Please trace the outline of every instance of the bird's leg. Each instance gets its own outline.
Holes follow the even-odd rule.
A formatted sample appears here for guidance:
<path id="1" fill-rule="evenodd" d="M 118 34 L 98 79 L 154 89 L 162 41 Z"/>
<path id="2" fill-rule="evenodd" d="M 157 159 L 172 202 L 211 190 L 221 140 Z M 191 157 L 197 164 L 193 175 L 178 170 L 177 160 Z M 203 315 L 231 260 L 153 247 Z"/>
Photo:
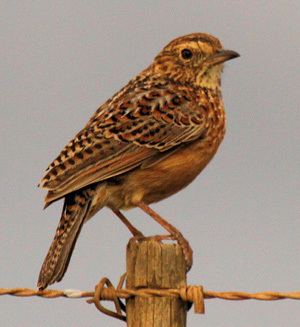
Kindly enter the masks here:
<path id="1" fill-rule="evenodd" d="M 135 237 L 142 238 L 145 236 L 140 231 L 133 226 L 130 222 L 119 210 L 113 209 L 112 210 L 115 214 L 126 226 L 132 234 Z"/>
<path id="2" fill-rule="evenodd" d="M 189 271 L 192 265 L 193 261 L 193 252 L 189 244 L 189 243 L 184 237 L 181 232 L 172 225 L 169 223 L 158 214 L 146 204 L 144 202 L 140 202 L 136 205 L 140 208 L 157 222 L 165 229 L 170 233 L 173 238 L 177 240 L 178 243 L 181 247 L 182 248 L 186 263 L 187 267 L 187 271 Z"/>

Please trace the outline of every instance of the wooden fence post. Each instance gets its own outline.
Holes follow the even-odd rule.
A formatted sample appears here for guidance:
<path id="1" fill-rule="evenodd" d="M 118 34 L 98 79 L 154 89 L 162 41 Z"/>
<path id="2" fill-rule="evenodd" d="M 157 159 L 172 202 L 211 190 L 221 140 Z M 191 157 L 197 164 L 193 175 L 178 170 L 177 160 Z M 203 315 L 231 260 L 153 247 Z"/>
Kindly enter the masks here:
<path id="1" fill-rule="evenodd" d="M 181 248 L 178 244 L 172 243 L 165 244 L 157 241 L 152 238 L 139 239 L 141 240 L 131 239 L 127 247 L 127 277 L 126 288 L 131 289 L 151 288 L 156 289 L 178 288 L 186 286 L 186 266 L 183 254 Z M 186 314 L 187 312 L 186 303 L 177 298 L 163 297 L 153 297 L 147 298 L 138 296 L 133 298 L 128 299 L 126 304 L 127 312 L 127 327 L 186 327 Z"/>

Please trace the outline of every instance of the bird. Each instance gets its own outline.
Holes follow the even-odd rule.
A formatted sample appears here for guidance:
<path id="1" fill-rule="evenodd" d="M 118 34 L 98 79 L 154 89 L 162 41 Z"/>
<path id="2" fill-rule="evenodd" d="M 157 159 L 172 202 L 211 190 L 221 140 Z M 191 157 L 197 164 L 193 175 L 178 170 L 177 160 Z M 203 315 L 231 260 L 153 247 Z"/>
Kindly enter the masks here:
<path id="1" fill-rule="evenodd" d="M 39 185 L 48 192 L 45 198 L 45 207 L 58 200 L 65 199 L 60 220 L 52 243 L 40 271 L 37 286 L 41 290 L 54 283 L 61 281 L 68 267 L 73 250 L 83 225 L 102 208 L 107 207 L 124 223 L 135 237 L 143 237 L 142 233 L 132 225 L 122 211 L 135 207 L 139 208 L 160 224 L 181 245 L 188 267 L 192 265 L 192 250 L 188 242 L 178 230 L 149 206 L 174 194 L 184 188 L 194 180 L 214 156 L 225 134 L 225 115 L 221 89 L 221 79 L 224 63 L 240 56 L 236 51 L 224 49 L 219 39 L 208 33 L 193 33 L 176 38 L 168 43 L 155 57 L 151 64 L 135 77 L 97 109 L 85 126 L 63 149 L 54 161 L 49 165 Z"/>

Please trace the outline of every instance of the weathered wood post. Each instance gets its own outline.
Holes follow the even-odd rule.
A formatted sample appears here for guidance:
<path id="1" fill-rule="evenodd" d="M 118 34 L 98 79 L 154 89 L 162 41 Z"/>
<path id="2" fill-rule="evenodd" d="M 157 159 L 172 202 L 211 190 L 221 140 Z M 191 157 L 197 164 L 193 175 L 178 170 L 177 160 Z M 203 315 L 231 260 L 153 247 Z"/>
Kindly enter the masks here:
<path id="1" fill-rule="evenodd" d="M 183 254 L 180 246 L 176 243 L 171 243 L 165 244 L 152 238 L 139 239 L 141 240 L 131 239 L 127 247 L 127 281 L 126 287 L 129 289 L 134 289 L 149 288 L 158 289 L 178 288 L 186 286 L 186 266 Z M 163 297 L 153 297 L 147 298 L 138 296 L 133 298 L 128 299 L 126 304 L 127 312 L 127 327 L 186 327 L 186 311 L 187 313 L 186 303 L 177 298 Z"/>

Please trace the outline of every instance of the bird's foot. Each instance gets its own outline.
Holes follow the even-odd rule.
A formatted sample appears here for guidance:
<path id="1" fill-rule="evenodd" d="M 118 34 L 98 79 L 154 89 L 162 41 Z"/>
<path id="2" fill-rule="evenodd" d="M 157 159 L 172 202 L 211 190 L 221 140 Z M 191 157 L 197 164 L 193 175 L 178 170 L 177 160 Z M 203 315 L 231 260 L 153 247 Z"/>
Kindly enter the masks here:
<path id="1" fill-rule="evenodd" d="M 140 231 L 136 229 L 134 232 L 133 236 L 135 237 L 133 238 L 141 239 L 145 238 L 145 235 Z"/>
<path id="2" fill-rule="evenodd" d="M 161 242 L 167 240 L 174 240 L 174 237 L 172 235 L 168 234 L 169 235 L 157 235 L 150 237 L 156 241 Z"/>
<path id="3" fill-rule="evenodd" d="M 193 252 L 188 241 L 186 240 L 180 231 L 168 222 L 158 214 L 145 203 L 141 202 L 137 204 L 141 209 L 151 217 L 157 222 L 166 230 L 170 233 L 171 237 L 171 239 L 176 240 L 179 245 L 181 246 L 184 256 L 186 264 L 187 271 L 189 271 L 191 268 L 193 261 Z"/>
<path id="4" fill-rule="evenodd" d="M 193 251 L 189 243 L 180 232 L 177 231 L 177 232 L 171 235 L 172 239 L 177 241 L 177 242 L 180 246 L 183 252 L 184 257 L 186 265 L 186 269 L 188 272 L 191 268 L 193 263 Z"/>
<path id="5" fill-rule="evenodd" d="M 172 240 L 170 241 L 176 241 L 182 249 L 186 265 L 187 270 L 188 272 L 191 268 L 193 263 L 193 251 L 189 243 L 180 232 L 177 231 L 177 232 L 173 234 L 163 235 L 156 235 L 149 238 L 153 239 L 159 242 Z"/>

